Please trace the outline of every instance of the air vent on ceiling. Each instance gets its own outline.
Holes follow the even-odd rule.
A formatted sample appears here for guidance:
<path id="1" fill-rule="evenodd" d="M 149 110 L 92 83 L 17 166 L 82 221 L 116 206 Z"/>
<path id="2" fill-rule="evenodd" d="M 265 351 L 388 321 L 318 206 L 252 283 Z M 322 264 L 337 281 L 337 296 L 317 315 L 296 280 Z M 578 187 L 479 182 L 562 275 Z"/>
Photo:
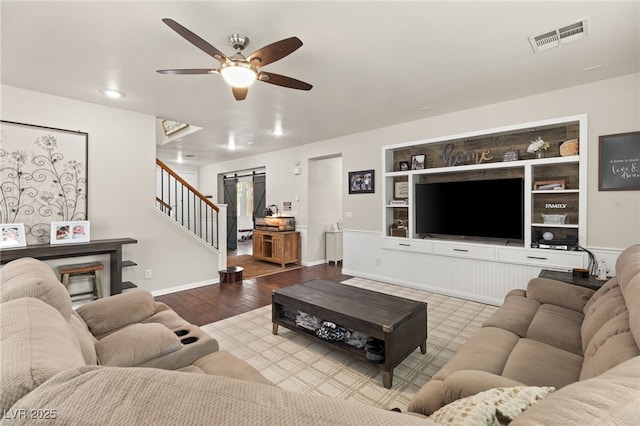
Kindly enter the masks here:
<path id="1" fill-rule="evenodd" d="M 529 37 L 529 40 L 535 53 L 557 47 L 559 47 L 563 44 L 586 38 L 588 35 L 588 19 L 585 18 L 578 22 L 556 29 L 547 31 L 538 35 Z"/>

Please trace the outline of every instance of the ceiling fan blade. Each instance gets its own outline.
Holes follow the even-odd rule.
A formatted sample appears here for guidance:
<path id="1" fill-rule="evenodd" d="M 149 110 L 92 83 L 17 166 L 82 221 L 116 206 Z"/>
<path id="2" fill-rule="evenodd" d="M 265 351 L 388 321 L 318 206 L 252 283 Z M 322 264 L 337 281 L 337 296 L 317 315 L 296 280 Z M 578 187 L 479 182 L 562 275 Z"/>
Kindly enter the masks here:
<path id="1" fill-rule="evenodd" d="M 183 26 L 173 20 L 168 18 L 165 18 L 161 20 L 188 41 L 223 64 L 229 60 L 224 54 L 209 43 Z"/>
<path id="2" fill-rule="evenodd" d="M 166 69 L 164 70 L 157 70 L 158 73 L 165 74 L 217 74 L 219 70 L 215 69 Z"/>
<path id="3" fill-rule="evenodd" d="M 247 87 L 244 88 L 232 87 L 232 91 L 234 96 L 237 101 L 241 101 L 245 99 L 247 95 L 248 91 Z"/>
<path id="4" fill-rule="evenodd" d="M 263 66 L 281 59 L 298 49 L 303 45 L 302 41 L 296 37 L 292 37 L 290 38 L 284 39 L 266 46 L 253 53 L 246 59 L 255 66 Z"/>
<path id="5" fill-rule="evenodd" d="M 289 88 L 303 90 L 311 90 L 312 85 L 302 81 L 289 77 L 277 74 L 271 73 L 261 72 L 259 76 L 259 80 L 268 83 Z"/>

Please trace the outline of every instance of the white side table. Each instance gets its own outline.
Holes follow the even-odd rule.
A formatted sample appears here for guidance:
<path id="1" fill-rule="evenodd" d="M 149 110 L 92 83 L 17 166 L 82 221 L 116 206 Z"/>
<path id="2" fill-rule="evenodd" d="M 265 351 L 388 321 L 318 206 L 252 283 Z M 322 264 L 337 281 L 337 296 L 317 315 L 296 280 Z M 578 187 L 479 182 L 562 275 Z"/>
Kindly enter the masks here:
<path id="1" fill-rule="evenodd" d="M 343 241 L 342 230 L 331 230 L 325 232 L 325 237 L 326 259 L 328 263 L 331 262 L 337 263 L 343 261 Z"/>

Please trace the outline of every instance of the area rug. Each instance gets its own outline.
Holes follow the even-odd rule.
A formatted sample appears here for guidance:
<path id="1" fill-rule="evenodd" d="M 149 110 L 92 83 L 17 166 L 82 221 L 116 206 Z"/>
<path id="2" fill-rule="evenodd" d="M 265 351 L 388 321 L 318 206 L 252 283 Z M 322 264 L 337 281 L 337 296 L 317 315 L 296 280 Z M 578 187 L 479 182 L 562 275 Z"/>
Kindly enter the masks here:
<path id="1" fill-rule="evenodd" d="M 393 385 L 391 389 L 384 389 L 377 365 L 358 359 L 333 348 L 330 344 L 310 336 L 297 333 L 280 326 L 277 335 L 272 335 L 271 305 L 201 327 L 204 331 L 218 340 L 221 350 L 225 350 L 246 361 L 279 387 L 291 391 L 357 401 L 369 405 L 387 409 L 399 408 L 404 412 L 413 396 L 445 363 L 498 307 L 359 278 L 353 278 L 343 282 L 346 284 L 420 301 L 428 302 L 428 328 L 427 353 L 423 355 L 418 348 L 394 369 Z"/>
<path id="2" fill-rule="evenodd" d="M 295 269 L 300 269 L 302 266 L 298 264 L 289 264 L 283 269 L 281 265 L 269 262 L 254 259 L 252 255 L 239 255 L 237 256 L 229 256 L 227 259 L 227 266 L 231 267 L 234 266 L 239 266 L 244 268 L 243 273 L 243 279 L 260 277 Z"/>

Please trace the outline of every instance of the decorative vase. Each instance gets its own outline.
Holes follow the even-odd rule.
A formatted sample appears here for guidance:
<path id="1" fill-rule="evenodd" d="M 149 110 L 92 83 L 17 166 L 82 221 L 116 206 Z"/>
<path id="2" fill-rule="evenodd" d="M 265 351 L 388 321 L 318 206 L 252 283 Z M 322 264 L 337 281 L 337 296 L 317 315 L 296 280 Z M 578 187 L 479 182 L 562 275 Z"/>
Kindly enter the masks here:
<path id="1" fill-rule="evenodd" d="M 536 153 L 536 157 L 539 158 L 544 158 L 544 151 L 540 150 L 539 149 Z"/>

